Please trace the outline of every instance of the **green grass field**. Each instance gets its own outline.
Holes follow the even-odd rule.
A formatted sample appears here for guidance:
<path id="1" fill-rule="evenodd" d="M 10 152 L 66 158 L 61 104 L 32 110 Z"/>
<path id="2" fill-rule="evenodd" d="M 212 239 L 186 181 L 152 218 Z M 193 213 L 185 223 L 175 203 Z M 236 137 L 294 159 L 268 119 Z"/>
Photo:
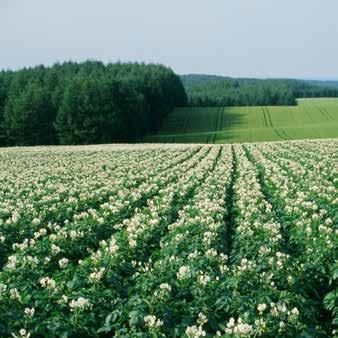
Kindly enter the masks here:
<path id="1" fill-rule="evenodd" d="M 176 108 L 165 120 L 162 128 L 158 134 L 145 137 L 145 142 L 182 143 L 226 143 L 243 142 L 274 141 L 300 139 L 311 139 L 334 138 L 338 137 L 338 98 L 317 98 L 315 99 L 298 99 L 298 106 L 264 106 L 242 107 L 214 107 L 208 108 L 196 107 Z"/>

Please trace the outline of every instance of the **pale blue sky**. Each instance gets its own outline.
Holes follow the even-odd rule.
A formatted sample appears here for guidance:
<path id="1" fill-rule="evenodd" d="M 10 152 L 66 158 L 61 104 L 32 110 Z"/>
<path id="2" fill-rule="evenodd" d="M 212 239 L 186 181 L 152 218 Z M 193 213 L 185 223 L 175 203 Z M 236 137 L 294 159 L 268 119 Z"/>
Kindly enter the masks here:
<path id="1" fill-rule="evenodd" d="M 247 77 L 269 77 L 338 78 L 338 0 L 158 0 L 0 0 L 0 68 L 17 68 L 40 64 L 51 64 L 57 61 L 95 59 L 106 61 L 140 61 L 162 63 L 172 67 L 177 73 L 203 73 Z"/>

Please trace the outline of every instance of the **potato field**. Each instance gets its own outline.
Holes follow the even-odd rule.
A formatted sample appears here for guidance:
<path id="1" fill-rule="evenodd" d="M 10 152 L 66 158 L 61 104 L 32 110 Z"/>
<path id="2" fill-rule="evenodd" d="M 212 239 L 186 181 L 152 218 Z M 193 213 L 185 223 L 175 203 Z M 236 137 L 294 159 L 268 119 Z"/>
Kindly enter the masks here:
<path id="1" fill-rule="evenodd" d="M 319 140 L 222 145 L 153 144 L 41 147 L 0 149 L 0 337 L 318 337 L 334 337 L 337 321 L 337 160 L 338 140 Z"/>

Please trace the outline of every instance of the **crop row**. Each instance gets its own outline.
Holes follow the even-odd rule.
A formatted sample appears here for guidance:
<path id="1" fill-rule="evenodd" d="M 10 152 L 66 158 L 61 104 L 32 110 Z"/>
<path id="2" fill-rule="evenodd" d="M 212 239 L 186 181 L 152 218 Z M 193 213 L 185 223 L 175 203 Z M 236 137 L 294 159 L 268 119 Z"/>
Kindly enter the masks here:
<path id="1" fill-rule="evenodd" d="M 220 146 L 139 146 L 139 150 L 127 145 L 53 149 L 19 149 L 0 153 L 0 242 L 0 337 L 273 337 L 330 337 L 337 322 L 336 256 L 337 248 L 337 168 L 334 159 L 338 142 L 327 140 Z"/>

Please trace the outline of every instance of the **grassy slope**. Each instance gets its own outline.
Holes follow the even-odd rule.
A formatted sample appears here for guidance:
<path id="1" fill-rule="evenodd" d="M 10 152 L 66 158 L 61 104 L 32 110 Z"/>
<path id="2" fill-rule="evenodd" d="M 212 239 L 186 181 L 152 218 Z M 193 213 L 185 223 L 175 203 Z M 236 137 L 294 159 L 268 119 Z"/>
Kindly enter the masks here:
<path id="1" fill-rule="evenodd" d="M 303 139 L 334 138 L 338 137 L 338 98 L 321 99 L 298 99 L 298 106 L 272 106 L 214 108 L 178 108 L 167 117 L 159 134 L 146 137 L 145 141 L 152 142 L 179 142 L 224 143 L 241 142 L 272 141 L 296 139 Z"/>

